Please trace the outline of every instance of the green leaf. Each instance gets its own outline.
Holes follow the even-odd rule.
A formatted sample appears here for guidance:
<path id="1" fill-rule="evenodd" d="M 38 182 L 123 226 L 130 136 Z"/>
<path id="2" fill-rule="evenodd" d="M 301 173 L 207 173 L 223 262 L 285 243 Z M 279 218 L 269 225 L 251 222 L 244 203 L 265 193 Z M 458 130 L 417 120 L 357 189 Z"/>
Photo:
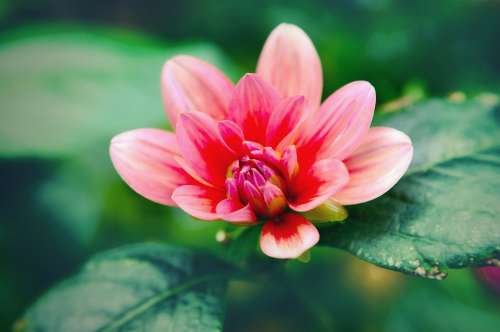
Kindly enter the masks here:
<path id="1" fill-rule="evenodd" d="M 185 250 L 163 245 L 150 243 L 123 247 L 96 256 L 86 263 L 79 273 L 63 282 L 39 299 L 16 324 L 16 328 L 21 331 L 73 331 L 107 331 L 222 331 L 222 325 L 225 279 L 228 269 L 222 264 L 207 256 L 202 256 Z"/>
<path id="2" fill-rule="evenodd" d="M 75 269 L 93 253 L 129 243 L 148 241 L 170 242 L 222 253 L 226 249 L 215 242 L 215 234 L 221 224 L 195 221 L 180 209 L 156 204 L 143 198 L 133 191 L 121 180 L 109 161 L 106 149 L 95 147 L 83 151 L 81 156 L 62 161 L 51 161 L 44 158 L 16 158 L 0 160 L 0 212 L 0 260 L 5 271 L 1 267 L 2 283 L 9 291 L 1 292 L 0 311 L 0 331 L 4 331 L 29 303 L 45 289 Z"/>
<path id="3" fill-rule="evenodd" d="M 357 206 L 348 207 L 350 216 L 344 224 L 333 225 L 323 230 L 321 236 L 322 244 L 345 249 L 365 260 L 384 267 L 420 276 L 441 279 L 446 276 L 442 268 L 460 268 L 466 266 L 492 264 L 500 257 L 500 225 L 498 221 L 500 208 L 500 109 L 490 104 L 471 101 L 461 104 L 456 104 L 439 100 L 432 100 L 417 105 L 403 112 L 379 118 L 376 124 L 397 128 L 409 134 L 413 141 L 415 154 L 413 165 L 400 182 L 389 192 L 374 201 Z"/>
<path id="4" fill-rule="evenodd" d="M 2 249 L 0 260 L 12 269 L 6 276 L 5 285 L 11 284 L 11 291 L 2 295 L 0 329 L 9 324 L 13 313 L 18 316 L 20 310 L 46 287 L 70 271 L 91 253 L 101 249 L 146 239 L 164 241 L 169 239 L 204 247 L 211 246 L 214 238 L 206 235 L 215 232 L 216 223 L 196 223 L 186 216 L 169 208 L 144 200 L 125 185 L 111 165 L 107 147 L 112 136 L 124 130 L 147 126 L 159 127 L 167 125 L 160 96 L 159 77 L 163 62 L 170 57 L 181 53 L 195 55 L 215 64 L 227 73 L 234 73 L 234 69 L 217 48 L 205 43 L 169 45 L 121 30 L 56 25 L 52 26 L 37 26 L 14 30 L 0 35 L 0 98 L 2 102 L 2 115 L 0 123 L 0 163 L 2 186 L 0 197 Z"/>
<path id="5" fill-rule="evenodd" d="M 480 310 L 471 306 L 466 305 L 453 298 L 449 298 L 426 289 L 421 289 L 409 292 L 403 296 L 401 301 L 399 301 L 390 314 L 384 331 L 391 332 L 415 332 L 419 331 L 440 332 L 447 332 L 492 331 L 497 331 L 500 324 L 500 317 L 497 312 L 490 307 L 489 310 Z"/>
<path id="6" fill-rule="evenodd" d="M 136 128 L 165 126 L 167 122 L 163 109 L 159 84 L 162 65 L 169 57 L 179 54 L 190 54 L 204 59 L 218 66 L 223 70 L 231 72 L 232 67 L 215 47 L 202 43 L 175 47 L 157 42 L 138 35 L 116 30 L 81 28 L 69 26 L 42 26 L 13 31 L 0 38 L 0 99 L 2 103 L 2 120 L 0 124 L 0 156 L 64 156 L 76 153 L 78 149 L 98 143 L 107 144 L 112 136 L 122 131 Z"/>

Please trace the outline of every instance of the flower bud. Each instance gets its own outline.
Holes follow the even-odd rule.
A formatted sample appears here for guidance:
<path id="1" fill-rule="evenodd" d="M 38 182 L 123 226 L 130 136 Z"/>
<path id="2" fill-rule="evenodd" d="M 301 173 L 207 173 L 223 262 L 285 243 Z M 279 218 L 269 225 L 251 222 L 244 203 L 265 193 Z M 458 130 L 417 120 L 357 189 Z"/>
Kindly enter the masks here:
<path id="1" fill-rule="evenodd" d="M 256 159 L 245 156 L 233 164 L 229 173 L 229 177 L 226 183 L 227 196 L 232 198 L 237 191 L 239 200 L 244 204 L 249 204 L 257 215 L 266 218 L 273 217 L 283 212 L 287 204 L 285 194 L 285 182 L 280 172 L 275 169 L 273 165 L 266 161 L 265 158 L 260 159 Z M 253 150 L 258 157 L 262 157 L 265 150 L 256 146 L 252 146 Z M 271 150 L 265 153 L 271 155 Z"/>

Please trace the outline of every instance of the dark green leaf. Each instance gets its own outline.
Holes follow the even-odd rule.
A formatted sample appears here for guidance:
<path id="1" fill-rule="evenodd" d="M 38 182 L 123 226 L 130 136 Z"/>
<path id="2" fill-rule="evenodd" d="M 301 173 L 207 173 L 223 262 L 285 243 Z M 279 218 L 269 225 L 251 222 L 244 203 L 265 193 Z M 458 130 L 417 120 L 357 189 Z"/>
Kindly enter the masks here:
<path id="1" fill-rule="evenodd" d="M 142 127 L 157 127 L 166 125 L 166 118 L 163 111 L 159 84 L 162 65 L 170 57 L 177 54 L 190 54 L 203 58 L 225 70 L 231 67 L 216 48 L 206 44 L 197 44 L 173 47 L 155 42 L 139 36 L 113 30 L 95 29 L 79 29 L 72 27 L 34 27 L 30 29 L 12 32 L 0 40 L 0 99 L 2 103 L 2 120 L 0 124 L 0 155 L 17 156 L 21 155 L 56 156 L 74 154 L 77 149 L 98 143 L 107 143 L 112 136 L 122 131 Z"/>
<path id="2" fill-rule="evenodd" d="M 223 302 L 227 269 L 219 262 L 207 256 L 201 256 L 185 250 L 163 245 L 150 243 L 134 245 L 110 251 L 96 256 L 87 263 L 78 274 L 62 283 L 39 299 L 15 325 L 22 331 L 76 332 L 81 331 L 163 331 L 222 331 Z"/>
<path id="3" fill-rule="evenodd" d="M 3 264 L 2 281 L 8 291 L 1 292 L 0 313 L 0 330 L 4 331 L 29 303 L 44 290 L 74 269 L 92 253 L 134 242 L 141 242 L 147 240 L 164 241 L 211 250 L 216 249 L 223 251 L 225 247 L 215 244 L 215 234 L 221 224 L 195 221 L 181 210 L 153 203 L 137 195 L 118 176 L 112 166 L 106 149 L 96 147 L 83 151 L 81 156 L 61 163 L 45 159 L 25 158 L 1 159 L 0 164 L 0 206 L 0 260 Z"/>
<path id="4" fill-rule="evenodd" d="M 362 205 L 349 207 L 350 218 L 343 224 L 333 225 L 322 231 L 322 244 L 345 249 L 365 260 L 384 267 L 416 275 L 440 279 L 446 276 L 440 269 L 447 267 L 456 268 L 472 265 L 493 264 L 500 256 L 500 226 L 498 219 L 500 210 L 500 109 L 492 105 L 471 101 L 459 105 L 439 100 L 431 100 L 394 115 L 379 119 L 379 124 L 400 129 L 409 134 L 414 143 L 415 157 L 411 168 L 395 188 L 377 200 Z"/>

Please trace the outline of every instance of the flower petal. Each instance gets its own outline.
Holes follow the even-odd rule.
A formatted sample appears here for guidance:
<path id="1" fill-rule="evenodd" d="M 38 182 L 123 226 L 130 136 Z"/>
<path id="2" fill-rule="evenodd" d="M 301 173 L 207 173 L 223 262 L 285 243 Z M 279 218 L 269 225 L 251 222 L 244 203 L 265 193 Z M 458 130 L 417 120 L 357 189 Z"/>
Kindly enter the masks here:
<path id="1" fill-rule="evenodd" d="M 257 222 L 255 214 L 249 204 L 243 206 L 239 201 L 232 199 L 225 199 L 220 201 L 216 207 L 216 211 L 220 216 L 224 220 L 234 223 L 243 224 L 253 224 Z"/>
<path id="2" fill-rule="evenodd" d="M 262 193 L 266 206 L 267 206 L 266 211 L 266 216 L 273 217 L 281 213 L 285 209 L 287 205 L 286 198 L 283 192 L 280 188 L 273 184 L 268 181 L 262 188 Z"/>
<path id="3" fill-rule="evenodd" d="M 219 132 L 225 143 L 229 148 L 239 155 L 243 153 L 243 139 L 244 141 L 243 133 L 241 129 L 237 124 L 229 120 L 225 120 L 218 123 Z"/>
<path id="4" fill-rule="evenodd" d="M 233 151 L 226 146 L 219 133 L 218 129 L 217 122 L 204 113 L 198 112 L 181 113 L 176 128 L 177 139 L 181 153 L 188 166 L 192 169 L 204 180 L 216 187 L 223 188 L 225 183 L 227 170 L 230 164 L 234 161 L 235 157 Z"/>
<path id="5" fill-rule="evenodd" d="M 279 101 L 279 96 L 273 87 L 254 74 L 246 74 L 238 83 L 235 88 L 230 104 L 228 117 L 239 125 L 243 131 L 245 139 L 263 144 L 265 143 L 266 128 L 271 114 L 273 110 Z"/>
<path id="6" fill-rule="evenodd" d="M 173 201 L 182 209 L 187 213 L 196 218 L 204 220 L 215 220 L 220 218 L 216 211 L 216 207 L 219 202 L 225 198 L 223 191 L 205 186 L 200 184 L 196 184 L 192 185 L 183 185 L 174 190 L 172 197 Z"/>
<path id="7" fill-rule="evenodd" d="M 315 245 L 319 240 L 319 233 L 315 226 L 302 216 L 297 214 L 287 213 L 282 215 L 277 219 L 270 220 L 265 223 L 261 231 L 260 246 L 263 253 L 271 257 L 284 259 L 291 258 L 296 258 Z"/>
<path id="8" fill-rule="evenodd" d="M 345 205 L 362 203 L 376 198 L 383 194 L 395 185 L 404 174 L 408 168 L 411 162 L 413 154 L 412 142 L 408 136 L 400 131 L 391 128 L 377 127 L 373 127 L 368 133 L 361 145 L 344 161 L 349 171 L 349 183 L 332 197 L 338 202 Z"/>
<path id="9" fill-rule="evenodd" d="M 364 81 L 357 81 L 348 84 L 339 89 L 330 96 L 322 105 L 319 111 L 311 114 L 297 140 L 298 151 L 301 158 L 307 157 L 311 160 L 323 159 L 332 157 L 342 161 L 359 146 L 364 136 L 368 132 L 373 116 L 376 99 L 374 87 L 369 83 Z"/>
<path id="10" fill-rule="evenodd" d="M 189 176 L 175 160 L 179 155 L 175 134 L 156 129 L 137 129 L 131 131 L 125 132 L 118 135 L 113 138 L 110 145 L 110 155 L 113 163 L 116 169 L 124 181 L 135 191 L 146 198 L 158 203 L 175 206 L 174 202 L 171 198 L 171 194 L 178 186 L 194 182 L 191 176 Z"/>
<path id="11" fill-rule="evenodd" d="M 172 126 L 175 126 L 178 114 L 191 111 L 201 111 L 206 113 L 215 119 L 220 120 L 226 118 L 227 110 L 233 89 L 233 85 L 229 79 L 220 71 L 214 66 L 192 56 L 181 55 L 168 60 L 164 65 L 161 78 L 161 87 L 165 110 L 171 122 Z"/>
<path id="12" fill-rule="evenodd" d="M 266 204 L 263 196 L 256 186 L 249 181 L 244 179 L 243 186 L 243 190 L 244 196 L 248 201 L 253 210 L 262 215 L 266 212 Z"/>
<path id="13" fill-rule="evenodd" d="M 188 174 L 199 183 L 209 187 L 214 187 L 214 185 L 213 185 L 202 178 L 197 174 L 195 170 L 193 170 L 191 166 L 180 156 L 177 156 L 174 158 L 178 165 L 183 168 L 186 173 Z"/>
<path id="14" fill-rule="evenodd" d="M 298 165 L 296 148 L 294 145 L 290 145 L 284 150 L 280 160 L 281 168 L 286 177 L 288 181 L 292 181 L 294 177 L 298 174 L 299 170 L 299 165 Z"/>
<path id="15" fill-rule="evenodd" d="M 319 107 L 321 99 L 323 84 L 323 77 L 320 59 L 312 42 L 305 32 L 295 25 L 287 24 L 281 24 L 272 31 L 267 40 L 260 55 L 257 67 L 257 73 L 263 78 L 274 86 L 283 97 L 290 97 L 300 95 L 305 96 L 311 110 L 315 110 Z"/>
<path id="16" fill-rule="evenodd" d="M 340 161 L 332 158 L 318 161 L 309 168 L 305 170 L 301 167 L 298 175 L 291 184 L 288 197 L 289 201 L 289 205 L 293 210 L 301 212 L 310 210 L 320 205 L 346 185 L 349 179 L 349 175 L 346 166 Z"/>
<path id="17" fill-rule="evenodd" d="M 270 117 L 266 132 L 266 146 L 276 148 L 284 138 L 295 132 L 305 113 L 304 109 L 305 101 L 303 96 L 297 96 L 284 99 L 278 104 Z"/>

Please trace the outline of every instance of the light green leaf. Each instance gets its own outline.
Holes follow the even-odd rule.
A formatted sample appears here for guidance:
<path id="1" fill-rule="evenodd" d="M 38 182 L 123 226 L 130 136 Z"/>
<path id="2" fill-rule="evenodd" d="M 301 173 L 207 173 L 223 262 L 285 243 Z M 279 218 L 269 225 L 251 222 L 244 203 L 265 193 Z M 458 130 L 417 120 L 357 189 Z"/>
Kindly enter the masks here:
<path id="1" fill-rule="evenodd" d="M 455 104 L 439 100 L 432 100 L 417 105 L 403 112 L 379 119 L 378 124 L 400 129 L 409 134 L 413 141 L 415 153 L 414 161 L 409 171 L 391 191 L 374 201 L 357 206 L 348 207 L 350 216 L 344 224 L 334 225 L 323 230 L 321 236 L 322 244 L 345 249 L 365 260 L 387 268 L 421 276 L 440 279 L 444 277 L 443 268 L 458 268 L 473 265 L 493 264 L 500 256 L 500 165 L 500 108 L 488 104 L 471 101 L 461 104 Z"/>
<path id="2" fill-rule="evenodd" d="M 16 324 L 16 328 L 21 331 L 48 331 L 53 332 L 64 331 L 81 332 L 94 331 L 164 331 L 222 331 L 223 301 L 227 268 L 219 262 L 207 256 L 201 256 L 188 251 L 164 245 L 150 243 L 134 245 L 113 250 L 96 256 L 87 263 L 77 275 L 63 282 L 39 299 Z"/>
<path id="3" fill-rule="evenodd" d="M 218 66 L 223 70 L 231 72 L 232 67 L 216 48 L 208 44 L 194 44 L 174 47 L 153 41 L 141 36 L 114 30 L 67 27 L 45 27 L 41 26 L 12 32 L 0 38 L 0 99 L 2 103 L 2 120 L 0 124 L 0 156 L 63 156 L 76 153 L 77 149 L 99 143 L 106 144 L 112 136 L 122 131 L 136 128 L 165 126 L 167 122 L 163 109 L 160 92 L 160 74 L 163 63 L 170 57 L 179 54 L 190 54 L 204 59 Z"/>

